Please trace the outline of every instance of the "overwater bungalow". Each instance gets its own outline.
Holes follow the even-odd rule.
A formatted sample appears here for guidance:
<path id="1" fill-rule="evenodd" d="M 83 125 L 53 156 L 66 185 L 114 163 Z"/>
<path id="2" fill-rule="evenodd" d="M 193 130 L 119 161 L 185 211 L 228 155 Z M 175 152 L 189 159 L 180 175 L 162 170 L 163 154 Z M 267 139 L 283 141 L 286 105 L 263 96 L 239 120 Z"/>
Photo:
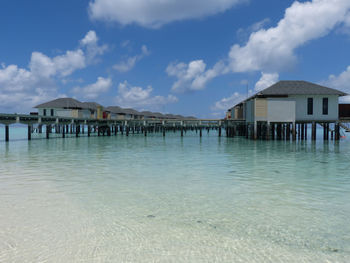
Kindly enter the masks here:
<path id="1" fill-rule="evenodd" d="M 101 105 L 95 102 L 82 102 L 84 108 L 90 110 L 90 118 L 93 119 L 103 119 L 103 117 L 104 107 Z"/>
<path id="2" fill-rule="evenodd" d="M 339 97 L 348 95 L 341 91 L 305 81 L 280 81 L 275 84 L 257 93 L 236 105 L 230 109 L 226 116 L 233 120 L 240 121 L 249 127 L 253 129 L 252 133 L 255 138 L 264 133 L 269 134 L 270 129 L 270 125 L 277 125 L 277 129 L 284 131 L 284 125 L 286 128 L 285 136 L 289 136 L 290 125 L 292 125 L 293 134 L 295 135 L 295 124 L 298 124 L 300 133 L 307 133 L 307 124 L 312 124 L 313 136 L 316 137 L 316 124 L 318 123 L 324 126 L 328 131 L 330 123 L 336 124 L 339 120 Z"/>
<path id="3" fill-rule="evenodd" d="M 121 107 L 117 106 L 109 106 L 104 109 L 109 112 L 111 121 L 112 120 L 124 120 L 128 118 L 126 118 L 126 114 L 125 112 Z"/>
<path id="4" fill-rule="evenodd" d="M 86 118 L 90 118 L 91 112 L 90 114 L 90 110 L 87 105 L 85 105 L 79 101 L 72 98 L 59 98 L 33 107 L 38 109 L 38 114 L 42 116 L 52 116 L 65 117 Z"/>
<path id="5" fill-rule="evenodd" d="M 126 116 L 126 118 L 130 119 L 139 120 L 143 118 L 143 117 L 142 113 L 139 112 L 131 108 L 127 108 L 122 110 L 125 112 Z"/>
<path id="6" fill-rule="evenodd" d="M 279 82 L 259 92 L 236 105 L 230 109 L 231 113 L 231 119 L 240 120 L 244 120 L 249 123 L 260 122 L 290 122 L 317 121 L 321 122 L 326 121 L 336 121 L 339 117 L 339 97 L 348 95 L 341 91 L 333 89 L 316 84 L 304 81 L 279 81 Z"/>
<path id="7" fill-rule="evenodd" d="M 142 111 L 141 114 L 142 114 L 144 119 L 155 119 L 156 117 L 154 113 L 149 111 Z"/>

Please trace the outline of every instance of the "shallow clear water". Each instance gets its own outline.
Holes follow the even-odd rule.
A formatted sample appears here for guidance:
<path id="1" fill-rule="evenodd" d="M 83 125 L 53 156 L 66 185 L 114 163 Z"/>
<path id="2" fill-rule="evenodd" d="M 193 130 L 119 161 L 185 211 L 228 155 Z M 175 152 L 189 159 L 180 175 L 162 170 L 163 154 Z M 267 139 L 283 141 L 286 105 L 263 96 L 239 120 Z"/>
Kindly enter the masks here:
<path id="1" fill-rule="evenodd" d="M 350 262 L 350 140 L 344 140 L 337 144 L 333 142 L 302 143 L 253 141 L 237 138 L 218 138 L 214 132 L 200 139 L 195 133 L 187 133 L 182 139 L 179 134 L 168 133 L 164 139 L 161 135 L 144 135 L 38 140 L 19 140 L 26 131 L 22 128 L 12 128 L 10 144 L 0 141 L 0 262 Z M 0 135 L 3 140 L 3 130 L 0 126 Z"/>

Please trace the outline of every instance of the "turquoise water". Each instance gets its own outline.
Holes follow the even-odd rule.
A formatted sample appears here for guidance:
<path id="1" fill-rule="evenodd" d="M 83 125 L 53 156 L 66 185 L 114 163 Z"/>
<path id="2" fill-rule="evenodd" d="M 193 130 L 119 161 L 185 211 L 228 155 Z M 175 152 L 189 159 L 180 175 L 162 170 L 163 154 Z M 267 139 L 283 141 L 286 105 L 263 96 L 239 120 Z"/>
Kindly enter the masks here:
<path id="1" fill-rule="evenodd" d="M 83 138 L 22 140 L 27 132 L 22 128 L 12 128 L 10 144 L 0 141 L 0 262 L 350 262 L 350 142 L 347 138 L 339 143 L 307 142 L 252 141 L 239 138 L 218 138 L 216 133 L 205 134 L 201 140 L 195 133 L 188 132 L 182 139 L 179 134 L 167 133 L 166 138 L 151 134 L 147 137 L 140 135 Z M 3 140 L 3 128 L 0 126 L 0 135 Z"/>

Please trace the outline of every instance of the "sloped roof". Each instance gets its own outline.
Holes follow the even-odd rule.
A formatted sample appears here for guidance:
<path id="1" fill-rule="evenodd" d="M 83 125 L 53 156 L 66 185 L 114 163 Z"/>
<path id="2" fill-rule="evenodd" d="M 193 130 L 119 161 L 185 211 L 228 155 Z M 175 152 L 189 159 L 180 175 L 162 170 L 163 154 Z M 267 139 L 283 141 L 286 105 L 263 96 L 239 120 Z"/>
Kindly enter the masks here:
<path id="1" fill-rule="evenodd" d="M 53 100 L 36 106 L 33 108 L 70 108 L 74 109 L 78 108 L 80 109 L 84 108 L 84 104 L 79 101 L 72 98 L 60 98 Z"/>
<path id="2" fill-rule="evenodd" d="M 98 107 L 102 107 L 103 109 L 103 106 L 95 102 L 84 102 L 82 103 L 85 109 L 97 110 Z"/>
<path id="3" fill-rule="evenodd" d="M 159 118 L 164 118 L 165 117 L 162 113 L 158 112 L 153 112 L 154 116 L 154 117 Z"/>
<path id="4" fill-rule="evenodd" d="M 329 95 L 346 96 L 349 95 L 341 91 L 323 86 L 313 83 L 305 81 L 279 81 L 273 85 L 263 90 L 244 100 L 229 109 L 231 109 L 247 101 L 258 97 L 271 96 L 278 96 L 299 95 Z"/>
<path id="5" fill-rule="evenodd" d="M 131 108 L 124 108 L 126 109 L 122 109 L 126 114 L 137 115 L 141 116 L 143 115 L 139 112 Z"/>
<path id="6" fill-rule="evenodd" d="M 275 84 L 257 93 L 257 95 L 331 95 L 346 96 L 347 94 L 338 90 L 330 88 L 309 82 L 305 81 L 280 81 Z"/>
<path id="7" fill-rule="evenodd" d="M 121 108 L 117 106 L 110 106 L 104 109 L 107 109 L 105 110 L 112 112 L 112 113 L 121 114 L 125 114 L 124 110 Z"/>
<path id="8" fill-rule="evenodd" d="M 140 113 L 144 116 L 151 117 L 155 117 L 154 113 L 149 111 L 143 111 Z"/>
<path id="9" fill-rule="evenodd" d="M 197 120 L 197 118 L 193 116 L 186 116 L 185 119 L 190 120 Z"/>
<path id="10" fill-rule="evenodd" d="M 176 119 L 176 116 L 173 114 L 166 114 L 165 117 L 169 119 Z"/>

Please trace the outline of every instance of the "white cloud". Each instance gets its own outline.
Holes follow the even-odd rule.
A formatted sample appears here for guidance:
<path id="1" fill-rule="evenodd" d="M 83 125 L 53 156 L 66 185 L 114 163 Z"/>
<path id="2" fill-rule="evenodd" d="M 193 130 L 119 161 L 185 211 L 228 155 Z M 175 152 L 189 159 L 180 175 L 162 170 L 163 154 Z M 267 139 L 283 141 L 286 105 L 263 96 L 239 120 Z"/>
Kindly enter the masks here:
<path id="1" fill-rule="evenodd" d="M 243 2 L 247 2 L 247 0 L 176 0 L 135 0 L 131 1 L 127 0 L 93 0 L 89 5 L 89 14 L 92 19 L 101 20 L 111 22 L 117 22 L 123 25 L 136 24 L 150 28 L 157 28 L 165 24 L 175 21 L 190 19 L 200 18 L 226 11 L 235 5 Z"/>
<path id="2" fill-rule="evenodd" d="M 72 92 L 82 97 L 89 99 L 94 99 L 98 97 L 101 93 L 105 93 L 106 92 L 111 88 L 112 84 L 112 80 L 109 78 L 98 77 L 97 81 L 95 83 L 88 85 L 84 87 L 77 87 L 73 88 Z"/>
<path id="3" fill-rule="evenodd" d="M 147 107 L 150 109 L 158 109 L 162 106 L 172 103 L 174 103 L 178 101 L 177 97 L 170 95 L 166 97 L 162 96 L 152 96 L 153 89 L 150 85 L 146 88 L 139 87 L 130 85 L 127 81 L 123 81 L 125 82 L 119 84 L 118 89 L 118 95 L 115 100 L 117 104 L 123 107 L 133 107 L 138 108 Z"/>
<path id="4" fill-rule="evenodd" d="M 206 70 L 206 63 L 202 60 L 197 60 L 193 61 L 188 64 L 182 63 L 175 64 L 173 63 L 168 66 L 167 71 L 169 76 L 175 76 L 178 80 L 173 84 L 172 91 L 200 90 L 204 88 L 208 81 L 220 75 L 232 72 L 236 73 L 243 72 L 259 71 L 266 72 L 279 72 L 287 69 L 293 66 L 297 60 L 295 50 L 310 41 L 323 37 L 338 26 L 342 26 L 349 23 L 350 5 L 350 0 L 312 0 L 314 1 L 301 2 L 295 1 L 290 7 L 286 9 L 284 17 L 278 22 L 277 26 L 266 29 L 261 28 L 269 21 L 265 19 L 253 25 L 249 30 L 256 31 L 250 34 L 249 39 L 246 44 L 241 46 L 237 44 L 233 45 L 226 60 L 220 60 L 211 70 Z M 256 88 L 259 88 L 261 81 Z"/>
<path id="5" fill-rule="evenodd" d="M 203 60 L 194 60 L 187 64 L 182 62 L 178 63 L 170 63 L 167 68 L 166 71 L 169 76 L 177 77 L 177 81 L 172 85 L 172 91 L 177 92 L 193 91 L 200 90 L 204 89 L 206 84 L 211 80 L 216 77 L 224 71 L 224 65 L 221 61 L 216 64 L 212 69 L 206 70 L 206 65 Z"/>
<path id="6" fill-rule="evenodd" d="M 350 94 L 350 66 L 348 66 L 347 69 L 338 75 L 330 75 L 328 79 L 328 80 L 321 82 L 322 85 L 328 86 L 332 88 L 340 90 L 348 94 Z M 341 97 L 340 100 L 341 102 L 345 102 L 350 103 L 350 96 L 344 96 L 346 97 Z"/>
<path id="7" fill-rule="evenodd" d="M 241 40 L 246 40 L 252 32 L 254 32 L 258 31 L 262 29 L 268 24 L 272 21 L 268 18 L 266 18 L 262 20 L 257 22 L 246 28 L 239 28 L 237 31 L 237 37 Z"/>
<path id="8" fill-rule="evenodd" d="M 96 62 L 96 57 L 100 55 L 102 55 L 108 50 L 108 46 L 106 44 L 102 45 L 98 45 L 98 38 L 95 31 L 90 30 L 80 42 L 82 46 L 86 48 L 86 54 L 87 62 L 90 63 Z"/>
<path id="9" fill-rule="evenodd" d="M 261 71 L 278 71 L 288 68 L 296 62 L 295 49 L 312 40 L 325 36 L 338 25 L 344 22 L 348 11 L 350 7 L 350 0 L 314 0 L 302 3 L 296 1 L 286 10 L 284 18 L 280 20 L 277 26 L 266 30 L 262 29 L 251 34 L 249 39 L 245 46 L 236 45 L 232 46 L 229 56 L 230 62 L 230 69 L 234 72 Z"/>
<path id="10" fill-rule="evenodd" d="M 0 75 L 0 87 L 1 101 L 0 110 L 8 112 L 15 111 L 20 112 L 27 111 L 40 102 L 53 98 L 58 95 L 56 83 L 57 79 L 65 80 L 63 79 L 76 71 L 85 68 L 89 63 L 89 55 L 91 59 L 104 52 L 100 51 L 92 55 L 89 48 L 93 47 L 100 48 L 97 44 L 97 35 L 91 30 L 81 41 L 81 46 L 74 50 L 68 50 L 63 54 L 51 58 L 40 52 L 34 52 L 32 53 L 28 68 L 21 68 L 16 65 L 6 65 L 1 62 Z"/>
<path id="11" fill-rule="evenodd" d="M 259 80 L 255 85 L 255 91 L 260 91 L 264 89 L 269 87 L 277 82 L 278 82 L 279 78 L 279 74 L 277 73 L 266 73 L 262 72 L 261 74 L 261 78 Z"/>
<path id="12" fill-rule="evenodd" d="M 217 110 L 226 111 L 230 108 L 247 98 L 247 95 L 242 94 L 237 92 L 235 92 L 229 97 L 224 98 L 219 101 L 216 102 L 212 108 L 213 111 Z"/>
<path id="13" fill-rule="evenodd" d="M 114 69 L 122 73 L 130 71 L 133 67 L 134 69 L 135 64 L 146 56 L 148 56 L 150 53 L 147 47 L 148 46 L 143 45 L 141 49 L 141 54 L 127 58 L 127 59 L 118 63 L 113 66 Z"/>

